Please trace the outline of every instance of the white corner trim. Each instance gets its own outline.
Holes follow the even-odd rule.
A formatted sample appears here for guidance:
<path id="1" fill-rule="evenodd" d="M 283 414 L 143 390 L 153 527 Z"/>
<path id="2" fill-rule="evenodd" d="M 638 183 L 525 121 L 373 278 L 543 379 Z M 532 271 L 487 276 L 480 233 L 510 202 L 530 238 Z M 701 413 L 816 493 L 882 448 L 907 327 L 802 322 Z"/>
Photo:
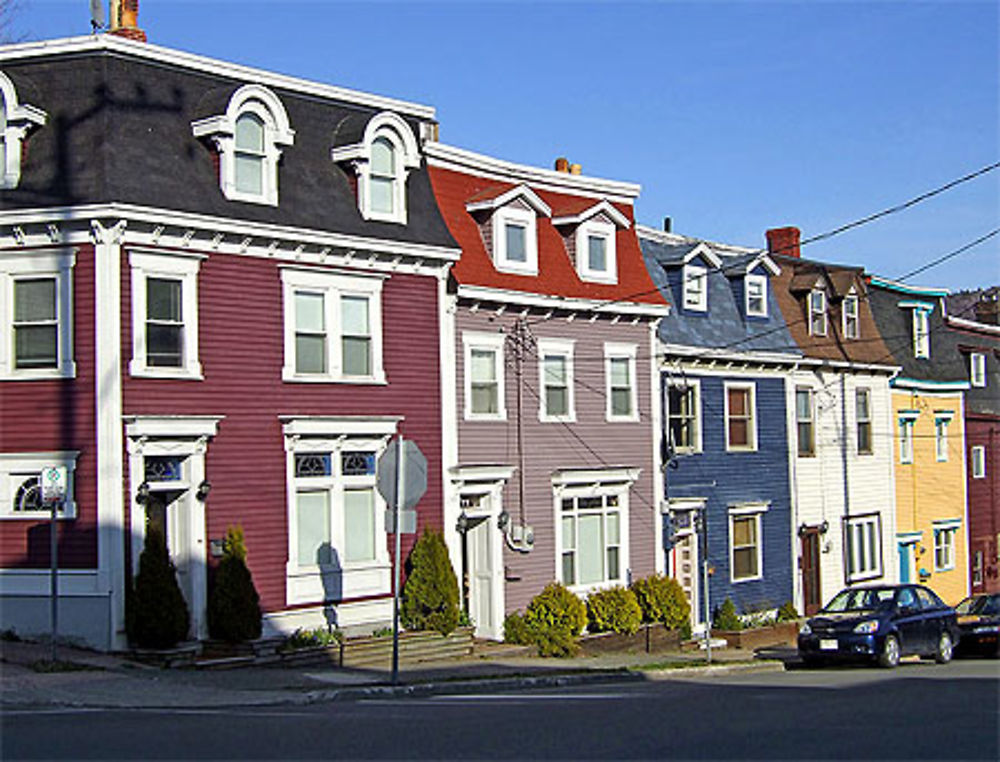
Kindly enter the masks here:
<path id="1" fill-rule="evenodd" d="M 604 198 L 597 203 L 575 215 L 569 215 L 552 218 L 552 223 L 556 226 L 579 224 L 601 214 L 605 214 L 618 228 L 627 229 L 631 226 L 630 220 L 609 202 Z"/>
<path id="2" fill-rule="evenodd" d="M 551 207 L 547 204 L 530 188 L 522 183 L 494 198 L 473 202 L 466 203 L 466 209 L 469 213 L 484 210 L 495 210 L 507 205 L 516 200 L 522 200 L 535 210 L 537 214 L 546 217 L 551 217 Z"/>

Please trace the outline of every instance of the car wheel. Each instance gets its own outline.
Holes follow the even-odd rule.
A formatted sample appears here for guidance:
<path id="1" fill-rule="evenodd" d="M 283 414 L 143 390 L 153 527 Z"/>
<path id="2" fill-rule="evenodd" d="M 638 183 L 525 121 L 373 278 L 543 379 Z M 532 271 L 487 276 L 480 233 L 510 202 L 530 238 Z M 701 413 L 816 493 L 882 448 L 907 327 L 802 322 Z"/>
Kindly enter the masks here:
<path id="1" fill-rule="evenodd" d="M 895 635 L 887 635 L 884 641 L 883 646 L 878 658 L 879 665 L 886 668 L 894 668 L 899 664 L 900 656 L 900 647 L 898 639 Z"/>
<path id="2" fill-rule="evenodd" d="M 951 661 L 953 653 L 953 645 L 951 635 L 946 631 L 942 631 L 940 635 L 934 657 L 935 661 L 940 664 L 945 664 Z"/>

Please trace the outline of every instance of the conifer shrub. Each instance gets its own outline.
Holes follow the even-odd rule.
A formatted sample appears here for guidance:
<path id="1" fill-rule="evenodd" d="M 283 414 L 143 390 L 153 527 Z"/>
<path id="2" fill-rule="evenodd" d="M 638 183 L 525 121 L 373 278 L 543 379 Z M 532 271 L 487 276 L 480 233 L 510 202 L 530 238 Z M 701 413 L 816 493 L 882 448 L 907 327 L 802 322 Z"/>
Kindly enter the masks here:
<path id="1" fill-rule="evenodd" d="M 799 615 L 792 601 L 788 600 L 778 610 L 776 618 L 776 622 L 794 621 L 798 619 Z"/>
<path id="2" fill-rule="evenodd" d="M 224 552 L 215 575 L 214 583 L 208 602 L 208 628 L 212 638 L 232 643 L 260 638 L 262 628 L 259 596 L 246 563 L 247 552 L 242 527 L 232 525 L 227 531 L 223 545 Z"/>
<path id="3" fill-rule="evenodd" d="M 404 627 L 415 630 L 433 630 L 445 635 L 451 633 L 458 625 L 460 617 L 458 582 L 450 561 L 442 533 L 426 529 L 415 545 L 407 561 L 408 575 L 402 594 L 401 616 Z"/>
<path id="4" fill-rule="evenodd" d="M 668 629 L 679 630 L 683 639 L 690 636 L 690 605 L 679 583 L 674 579 L 661 574 L 654 574 L 648 577 L 635 580 L 630 588 L 635 594 L 642 613 L 642 621 L 647 623 L 660 622 Z"/>
<path id="5" fill-rule="evenodd" d="M 534 642 L 532 634 L 527 625 L 524 616 L 518 612 L 513 612 L 504 619 L 504 642 L 519 645 L 529 645 Z"/>
<path id="6" fill-rule="evenodd" d="M 588 597 L 586 603 L 588 626 L 590 632 L 604 632 L 608 631 L 625 634 L 632 634 L 637 632 L 642 622 L 642 612 L 634 592 L 628 588 L 617 586 L 607 589 L 593 592 Z"/>
<path id="7" fill-rule="evenodd" d="M 143 648 L 162 649 L 172 648 L 187 637 L 190 624 L 190 615 L 176 578 L 176 569 L 169 557 L 164 534 L 153 525 L 147 528 L 143 552 L 139 559 L 139 569 L 130 598 L 130 610 L 128 618 L 130 640 L 136 645 Z"/>
<path id="8" fill-rule="evenodd" d="M 586 623 L 586 607 L 579 598 L 558 582 L 552 582 L 528 604 L 524 619 L 540 656 L 568 656 L 574 654 L 578 648 L 576 640 Z"/>
<path id="9" fill-rule="evenodd" d="M 736 612 L 735 605 L 728 596 L 716 610 L 713 619 L 713 627 L 718 630 L 731 631 L 739 630 L 743 629 L 743 624 Z"/>

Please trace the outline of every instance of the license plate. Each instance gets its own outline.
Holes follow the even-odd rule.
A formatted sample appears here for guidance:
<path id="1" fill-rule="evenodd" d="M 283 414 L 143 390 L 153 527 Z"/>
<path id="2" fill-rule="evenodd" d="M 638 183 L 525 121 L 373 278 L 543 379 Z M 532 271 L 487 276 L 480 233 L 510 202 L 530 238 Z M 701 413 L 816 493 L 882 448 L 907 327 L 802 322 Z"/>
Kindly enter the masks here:
<path id="1" fill-rule="evenodd" d="M 838 641 L 835 639 L 822 639 L 820 642 L 820 650 L 837 650 L 838 646 Z"/>

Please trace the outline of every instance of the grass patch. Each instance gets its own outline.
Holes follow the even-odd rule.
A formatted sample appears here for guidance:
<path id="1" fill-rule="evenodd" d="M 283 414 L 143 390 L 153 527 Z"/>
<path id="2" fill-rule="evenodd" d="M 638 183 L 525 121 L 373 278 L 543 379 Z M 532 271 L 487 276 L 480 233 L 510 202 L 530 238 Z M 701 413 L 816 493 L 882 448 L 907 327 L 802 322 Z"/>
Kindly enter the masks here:
<path id="1" fill-rule="evenodd" d="M 43 659 L 32 662 L 29 666 L 33 671 L 41 673 L 52 673 L 86 671 L 102 671 L 102 668 L 97 666 L 68 661 Z"/>

